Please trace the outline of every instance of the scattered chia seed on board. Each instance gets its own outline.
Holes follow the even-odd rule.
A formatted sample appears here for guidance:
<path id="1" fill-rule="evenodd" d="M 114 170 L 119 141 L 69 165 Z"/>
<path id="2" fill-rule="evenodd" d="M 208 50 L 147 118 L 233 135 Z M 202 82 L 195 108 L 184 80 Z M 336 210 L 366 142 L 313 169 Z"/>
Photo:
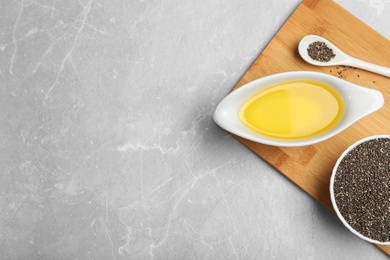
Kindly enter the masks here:
<path id="1" fill-rule="evenodd" d="M 337 206 L 341 214 L 347 223 L 357 231 L 368 238 L 382 242 L 386 242 L 390 241 L 390 138 L 379 138 L 366 141 L 349 151 L 340 163 L 336 171 L 334 182 L 334 193 Z"/>
<path id="2" fill-rule="evenodd" d="M 324 42 L 316 41 L 308 45 L 308 49 L 307 47 L 308 55 L 314 60 L 322 62 L 327 62 L 331 60 L 331 59 L 335 57 L 335 55 L 332 49 L 328 47 L 327 46 Z"/>

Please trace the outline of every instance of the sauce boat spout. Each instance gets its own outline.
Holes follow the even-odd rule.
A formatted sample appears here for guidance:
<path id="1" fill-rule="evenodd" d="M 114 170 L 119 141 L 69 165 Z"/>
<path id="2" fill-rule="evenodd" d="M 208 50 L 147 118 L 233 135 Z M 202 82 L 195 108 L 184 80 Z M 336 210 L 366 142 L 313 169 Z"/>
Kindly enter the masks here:
<path id="1" fill-rule="evenodd" d="M 377 91 L 377 90 L 364 87 L 351 83 L 347 82 L 346 83 L 347 92 L 345 96 L 348 99 L 344 101 L 349 103 L 348 104 L 344 117 L 345 117 L 345 122 L 348 126 L 352 124 L 362 118 L 380 109 L 384 104 L 384 97 L 381 92 Z"/>

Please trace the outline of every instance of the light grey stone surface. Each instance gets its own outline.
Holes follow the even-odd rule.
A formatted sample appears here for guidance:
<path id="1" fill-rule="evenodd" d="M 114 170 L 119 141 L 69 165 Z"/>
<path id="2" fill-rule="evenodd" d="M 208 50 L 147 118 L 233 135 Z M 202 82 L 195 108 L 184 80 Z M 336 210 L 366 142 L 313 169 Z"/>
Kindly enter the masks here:
<path id="1" fill-rule="evenodd" d="M 0 5 L 0 137 L 1 145 L 0 168 L 0 259 L 387 259 L 377 248 L 351 235 L 333 215 L 212 122 L 212 114 L 219 101 L 227 94 L 297 6 L 298 0 L 269 1 L 265 0 L 230 1 L 148 0 L 67 0 L 60 1 L 38 0 L 1 0 Z M 373 1 L 339 0 L 340 4 L 386 37 L 390 39 L 389 1 Z"/>

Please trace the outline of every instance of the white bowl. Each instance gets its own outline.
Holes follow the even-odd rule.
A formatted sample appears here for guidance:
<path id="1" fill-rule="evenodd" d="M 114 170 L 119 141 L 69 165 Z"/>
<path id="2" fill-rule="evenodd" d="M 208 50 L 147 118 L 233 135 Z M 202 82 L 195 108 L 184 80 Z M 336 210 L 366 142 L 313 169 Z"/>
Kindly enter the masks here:
<path id="1" fill-rule="evenodd" d="M 248 83 L 235 90 L 225 97 L 219 104 L 214 112 L 213 119 L 219 126 L 232 133 L 239 136 L 252 141 L 269 145 L 289 147 L 309 145 L 320 142 L 332 137 L 344 130 L 363 117 L 381 108 L 385 102 L 383 96 L 379 91 L 363 87 L 324 73 L 305 71 L 296 71 L 292 72 L 286 72 L 272 75 L 261 78 Z M 284 82 L 295 80 L 311 80 L 325 83 L 333 87 L 341 96 L 343 100 L 345 108 L 344 115 L 337 125 L 323 134 L 312 137 L 292 140 L 271 138 L 258 134 L 251 130 L 242 123 L 239 117 L 239 110 L 241 106 L 245 101 L 256 93 L 268 87 Z"/>
<path id="2" fill-rule="evenodd" d="M 340 212 L 336 203 L 335 197 L 334 194 L 334 181 L 336 174 L 337 169 L 342 160 L 352 149 L 361 144 L 367 141 L 375 139 L 385 138 L 390 139 L 390 135 L 373 135 L 375 136 L 370 136 L 362 139 L 356 142 L 347 148 L 341 155 L 337 161 L 333 169 L 330 181 L 330 196 L 332 204 L 333 207 L 338 217 L 344 225 L 345 226 L 354 234 L 362 239 L 363 239 L 371 243 L 385 245 L 390 245 L 390 241 L 386 242 L 381 242 L 367 237 L 363 235 L 357 231 L 352 227 L 351 227 Z"/>

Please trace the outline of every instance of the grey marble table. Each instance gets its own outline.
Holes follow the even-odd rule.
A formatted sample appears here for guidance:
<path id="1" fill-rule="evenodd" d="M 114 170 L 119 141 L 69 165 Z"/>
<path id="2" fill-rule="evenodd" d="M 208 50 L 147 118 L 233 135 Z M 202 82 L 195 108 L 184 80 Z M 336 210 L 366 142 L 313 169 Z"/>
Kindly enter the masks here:
<path id="1" fill-rule="evenodd" d="M 217 127 L 212 120 L 212 114 L 217 104 L 231 89 L 298 5 L 298 0 L 269 1 L 265 0 L 230 1 L 148 0 L 62 0 L 1 0 L 0 5 L 0 137 L 1 145 L 0 168 L 0 259 L 388 259 L 380 250 L 350 234 L 340 223 L 338 219 L 224 131 Z M 341 0 L 337 2 L 386 37 L 390 39 L 390 2 L 385 0 L 358 1 L 354 0 Z"/>

